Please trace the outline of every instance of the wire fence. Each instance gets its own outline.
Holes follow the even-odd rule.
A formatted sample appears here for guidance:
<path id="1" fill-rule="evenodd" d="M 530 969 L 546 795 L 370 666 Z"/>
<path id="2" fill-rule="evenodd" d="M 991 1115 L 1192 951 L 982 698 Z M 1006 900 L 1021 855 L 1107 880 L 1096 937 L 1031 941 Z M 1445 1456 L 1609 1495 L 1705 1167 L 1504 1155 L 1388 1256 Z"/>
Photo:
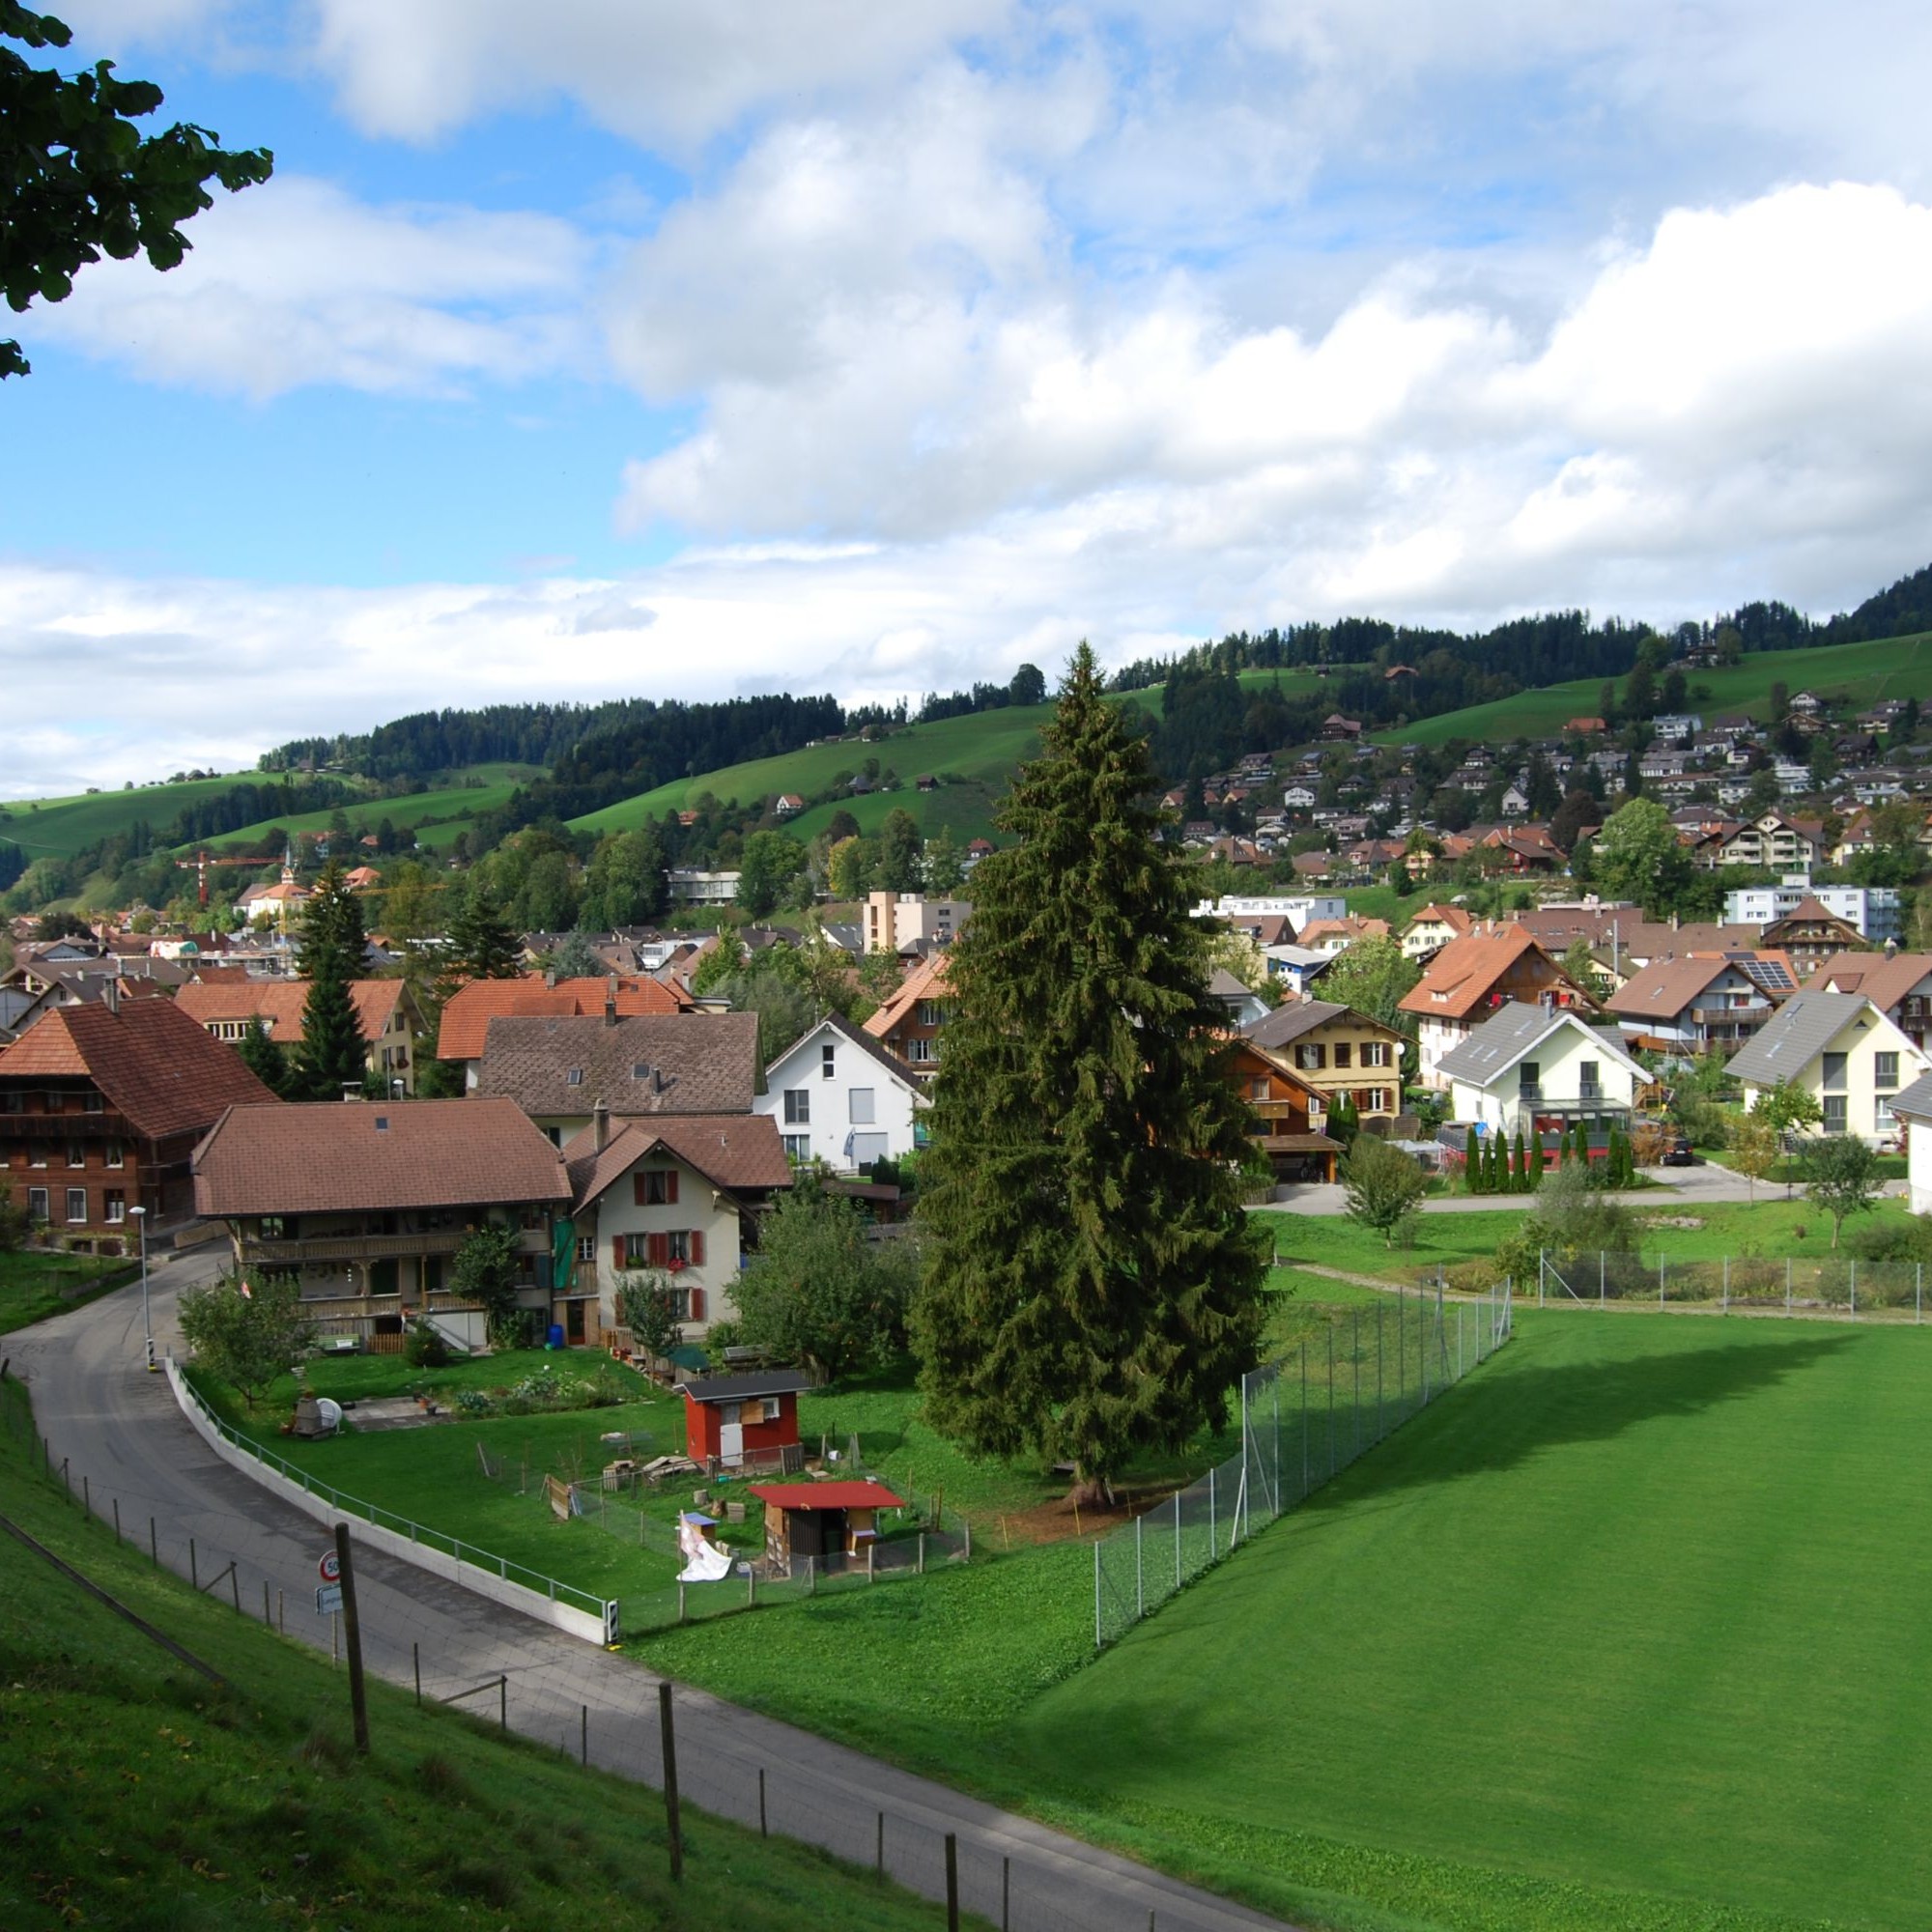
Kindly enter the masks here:
<path id="1" fill-rule="evenodd" d="M 1662 1309 L 1692 1304 L 1725 1313 L 1734 1308 L 1813 1317 L 1823 1314 L 1922 1322 L 1925 1282 L 1922 1263 L 1872 1262 L 1837 1254 L 1806 1258 L 1730 1257 L 1686 1260 L 1630 1252 L 1590 1251 L 1575 1254 L 1539 1254 L 1537 1299 L 1539 1307 L 1588 1305 L 1648 1305 Z"/>
<path id="2" fill-rule="evenodd" d="M 948 1818 L 951 1794 L 895 1771 L 869 1786 L 854 1759 L 828 1777 L 824 1757 L 790 1728 L 676 1689 L 674 1728 L 682 1830 L 721 1817 L 762 1834 L 799 1838 L 846 1861 L 855 1899 L 874 1879 L 892 1881 L 1005 1932 L 1110 1932 L 1122 1925 L 1161 1932 L 1228 1932 L 1255 1916 L 1139 1866 L 1027 1827 L 1038 1843 L 1017 1843 L 1010 1822 L 977 1805 Z M 423 1707 L 442 1706 L 482 1732 L 537 1741 L 566 1759 L 663 1790 L 667 1746 L 659 1679 L 636 1663 L 446 1588 L 362 1543 L 355 1553 L 364 1665 Z M 340 1618 L 318 1605 L 316 1558 L 327 1533 L 286 1523 L 284 1508 L 266 1496 L 241 1510 L 225 1507 L 213 1491 L 184 1492 L 179 1471 L 106 1455 L 95 1481 L 83 1464 L 85 1435 L 57 1442 L 38 1433 L 15 1374 L 0 1369 L 0 1435 L 21 1479 L 46 1484 L 74 1510 L 74 1534 L 59 1538 L 60 1550 L 85 1574 L 106 1570 L 95 1551 L 116 1545 L 263 1629 L 329 1660 L 337 1674 L 320 1679 L 316 1723 L 348 1723 L 347 1652 Z M 668 1802 L 648 1811 L 625 1810 L 640 1855 L 668 1860 L 676 1836 L 687 1885 L 698 1885 L 733 1846 L 715 1833 L 673 1833 Z M 372 1714 L 373 1751 L 379 1756 L 398 1748 L 381 1707 Z M 237 1722 L 247 1722 L 247 1679 L 235 1676 Z M 585 1803 L 606 1800 L 586 1786 Z"/>
<path id="3" fill-rule="evenodd" d="M 1094 1543 L 1094 1646 L 1104 1647 L 1269 1522 L 1289 1511 L 1492 1354 L 1510 1337 L 1513 1314 L 1512 1285 L 1507 1281 L 1471 1299 L 1447 1301 L 1441 1290 L 1395 1291 L 1372 1307 L 1354 1307 L 1314 1346 L 1304 1342 L 1294 1357 L 1249 1372 L 1240 1388 L 1240 1450 L 1164 1502 Z"/>

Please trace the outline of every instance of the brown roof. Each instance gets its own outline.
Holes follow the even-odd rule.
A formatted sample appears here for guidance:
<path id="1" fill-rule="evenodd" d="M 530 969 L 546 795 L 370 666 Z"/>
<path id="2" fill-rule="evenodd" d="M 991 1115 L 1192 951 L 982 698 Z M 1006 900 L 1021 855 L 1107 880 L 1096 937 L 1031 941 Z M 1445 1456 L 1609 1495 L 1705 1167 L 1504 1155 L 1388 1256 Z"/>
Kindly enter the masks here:
<path id="1" fill-rule="evenodd" d="M 55 1074 L 90 1076 L 112 1108 L 125 1116 L 137 1134 L 156 1139 L 207 1128 L 230 1105 L 259 1102 L 280 1107 L 273 1094 L 248 1068 L 234 1048 L 217 1041 L 167 998 L 124 1002 L 117 1012 L 102 1003 L 52 1009 L 19 1040 L 0 1053 L 0 1078 Z"/>
<path id="2" fill-rule="evenodd" d="M 1808 989 L 1861 993 L 1889 1015 L 1932 974 L 1932 953 L 1899 952 L 1889 957 L 1882 953 L 1845 951 L 1823 961 L 1808 982 Z"/>
<path id="3" fill-rule="evenodd" d="M 590 978 L 564 980 L 552 986 L 538 974 L 509 980 L 470 981 L 453 994 L 443 1008 L 436 1057 L 448 1061 L 469 1061 L 483 1055 L 490 1020 L 501 1016 L 540 1016 L 568 1017 L 602 1013 L 611 991 L 611 980 Z M 617 978 L 614 999 L 619 1017 L 678 1012 L 692 1004 L 682 990 L 646 976 Z"/>
<path id="4" fill-rule="evenodd" d="M 1510 969 L 1532 953 L 1540 955 L 1567 984 L 1567 977 L 1523 926 L 1510 925 L 1495 931 L 1465 934 L 1453 939 L 1433 956 L 1417 985 L 1399 1003 L 1399 1009 L 1436 1017 L 1463 1018 L 1475 1011 Z"/>
<path id="5" fill-rule="evenodd" d="M 484 1051 L 477 1058 L 475 1093 L 511 1098 L 530 1116 L 585 1115 L 600 1098 L 614 1116 L 750 1113 L 757 1080 L 757 1014 L 687 1012 L 621 1018 L 611 1025 L 600 1014 L 593 1017 L 500 1017 L 490 1020 Z"/>
<path id="6" fill-rule="evenodd" d="M 663 1152 L 690 1166 L 717 1186 L 730 1191 L 764 1190 L 791 1185 L 791 1176 L 776 1121 L 767 1115 L 734 1114 L 718 1116 L 662 1117 L 615 1123 L 602 1151 L 595 1148 L 595 1127 L 582 1129 L 564 1149 L 576 1211 L 588 1206 L 643 1159 Z"/>
<path id="7" fill-rule="evenodd" d="M 1464 933 L 1473 927 L 1476 920 L 1464 907 L 1432 902 L 1413 914 L 1405 923 L 1405 931 L 1424 922 L 1447 924 L 1455 935 Z"/>
<path id="8" fill-rule="evenodd" d="M 1675 1017 L 1731 966 L 1732 962 L 1719 953 L 1656 960 L 1634 975 L 1604 1003 L 1611 1013 L 1632 1017 Z"/>
<path id="9" fill-rule="evenodd" d="M 1700 953 L 1749 951 L 1757 946 L 1761 928 L 1745 923 L 1685 923 L 1678 925 L 1645 919 L 1636 907 L 1589 907 L 1533 910 L 1515 915 L 1512 922 L 1531 933 L 1547 950 L 1559 952 L 1580 936 L 1594 948 L 1608 948 L 1614 942 L 1620 955 L 1641 963 Z"/>
<path id="10" fill-rule="evenodd" d="M 245 1021 L 259 1014 L 271 1037 L 280 1043 L 300 1042 L 305 1007 L 311 982 L 305 980 L 235 980 L 225 977 L 219 980 L 192 982 L 182 987 L 176 998 L 177 1006 L 204 1026 L 218 1021 Z M 405 984 L 399 980 L 359 980 L 351 982 L 351 993 L 365 1042 L 380 1038 L 390 1023 Z"/>
<path id="11" fill-rule="evenodd" d="M 911 971 L 895 991 L 865 1022 L 865 1031 L 875 1038 L 887 1039 L 923 999 L 947 999 L 952 993 L 945 953 L 934 955 Z"/>
<path id="12" fill-rule="evenodd" d="M 1398 1031 L 1345 1005 L 1317 999 L 1289 1000 L 1242 1029 L 1245 1037 L 1251 1043 L 1276 1054 L 1306 1034 L 1337 1019 L 1353 1028 L 1370 1028 L 1395 1041 L 1403 1037 Z"/>
<path id="13" fill-rule="evenodd" d="M 568 1202 L 569 1188 L 561 1155 L 513 1102 L 502 1100 L 453 1099 L 373 1103 L 329 1102 L 234 1107 L 227 1111 L 195 1151 L 194 1182 L 197 1212 L 211 1216 L 474 1207 Z"/>

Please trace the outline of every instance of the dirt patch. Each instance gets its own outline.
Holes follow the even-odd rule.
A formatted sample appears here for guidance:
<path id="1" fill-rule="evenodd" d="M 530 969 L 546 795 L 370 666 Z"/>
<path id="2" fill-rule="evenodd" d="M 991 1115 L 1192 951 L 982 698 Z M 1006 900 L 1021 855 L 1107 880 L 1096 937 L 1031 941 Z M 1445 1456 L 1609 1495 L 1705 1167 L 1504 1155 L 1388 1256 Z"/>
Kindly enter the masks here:
<path id="1" fill-rule="evenodd" d="M 1017 1548 L 1103 1535 L 1166 1501 L 1179 1484 L 1123 1489 L 1117 1487 L 1113 1506 L 1075 1504 L 1064 1496 L 1017 1513 L 975 1520 L 975 1535 L 996 1548 Z"/>

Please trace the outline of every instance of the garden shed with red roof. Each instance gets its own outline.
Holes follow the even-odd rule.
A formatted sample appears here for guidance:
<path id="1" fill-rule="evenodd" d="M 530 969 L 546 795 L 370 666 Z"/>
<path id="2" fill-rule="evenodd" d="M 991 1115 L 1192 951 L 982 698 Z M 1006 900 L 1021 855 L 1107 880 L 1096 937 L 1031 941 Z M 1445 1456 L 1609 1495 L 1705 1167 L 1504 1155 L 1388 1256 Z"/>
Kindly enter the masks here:
<path id="1" fill-rule="evenodd" d="M 903 1507 L 903 1499 L 873 1480 L 754 1486 L 750 1492 L 765 1505 L 767 1559 L 788 1574 L 794 1559 L 810 1557 L 821 1561 L 864 1554 L 878 1538 L 877 1514 L 881 1509 Z"/>

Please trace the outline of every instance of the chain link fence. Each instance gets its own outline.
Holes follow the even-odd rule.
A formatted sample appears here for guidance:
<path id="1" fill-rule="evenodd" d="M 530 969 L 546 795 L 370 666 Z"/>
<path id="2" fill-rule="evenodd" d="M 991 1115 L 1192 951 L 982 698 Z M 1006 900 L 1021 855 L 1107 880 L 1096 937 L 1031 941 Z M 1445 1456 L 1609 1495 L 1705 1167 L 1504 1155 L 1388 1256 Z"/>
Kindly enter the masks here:
<path id="1" fill-rule="evenodd" d="M 1561 1255 L 1544 1251 L 1539 1257 L 1537 1302 L 1540 1307 L 1622 1304 L 1667 1308 L 1689 1304 L 1724 1312 L 1733 1308 L 1809 1316 L 1826 1314 L 1922 1321 L 1925 1294 L 1924 1264 L 1911 1262 L 1870 1262 L 1836 1254 L 1811 1258 L 1725 1257 L 1694 1261 L 1608 1250 Z"/>
<path id="2" fill-rule="evenodd" d="M 1471 1299 L 1448 1299 L 1440 1290 L 1395 1291 L 1373 1306 L 1355 1306 L 1316 1344 L 1303 1343 L 1295 1355 L 1244 1376 L 1239 1396 L 1240 1450 L 1198 1480 L 1094 1545 L 1094 1641 L 1102 1648 L 1267 1523 L 1295 1506 L 1494 1352 L 1510 1336 L 1513 1313 L 1512 1287 L 1507 1281 Z"/>

